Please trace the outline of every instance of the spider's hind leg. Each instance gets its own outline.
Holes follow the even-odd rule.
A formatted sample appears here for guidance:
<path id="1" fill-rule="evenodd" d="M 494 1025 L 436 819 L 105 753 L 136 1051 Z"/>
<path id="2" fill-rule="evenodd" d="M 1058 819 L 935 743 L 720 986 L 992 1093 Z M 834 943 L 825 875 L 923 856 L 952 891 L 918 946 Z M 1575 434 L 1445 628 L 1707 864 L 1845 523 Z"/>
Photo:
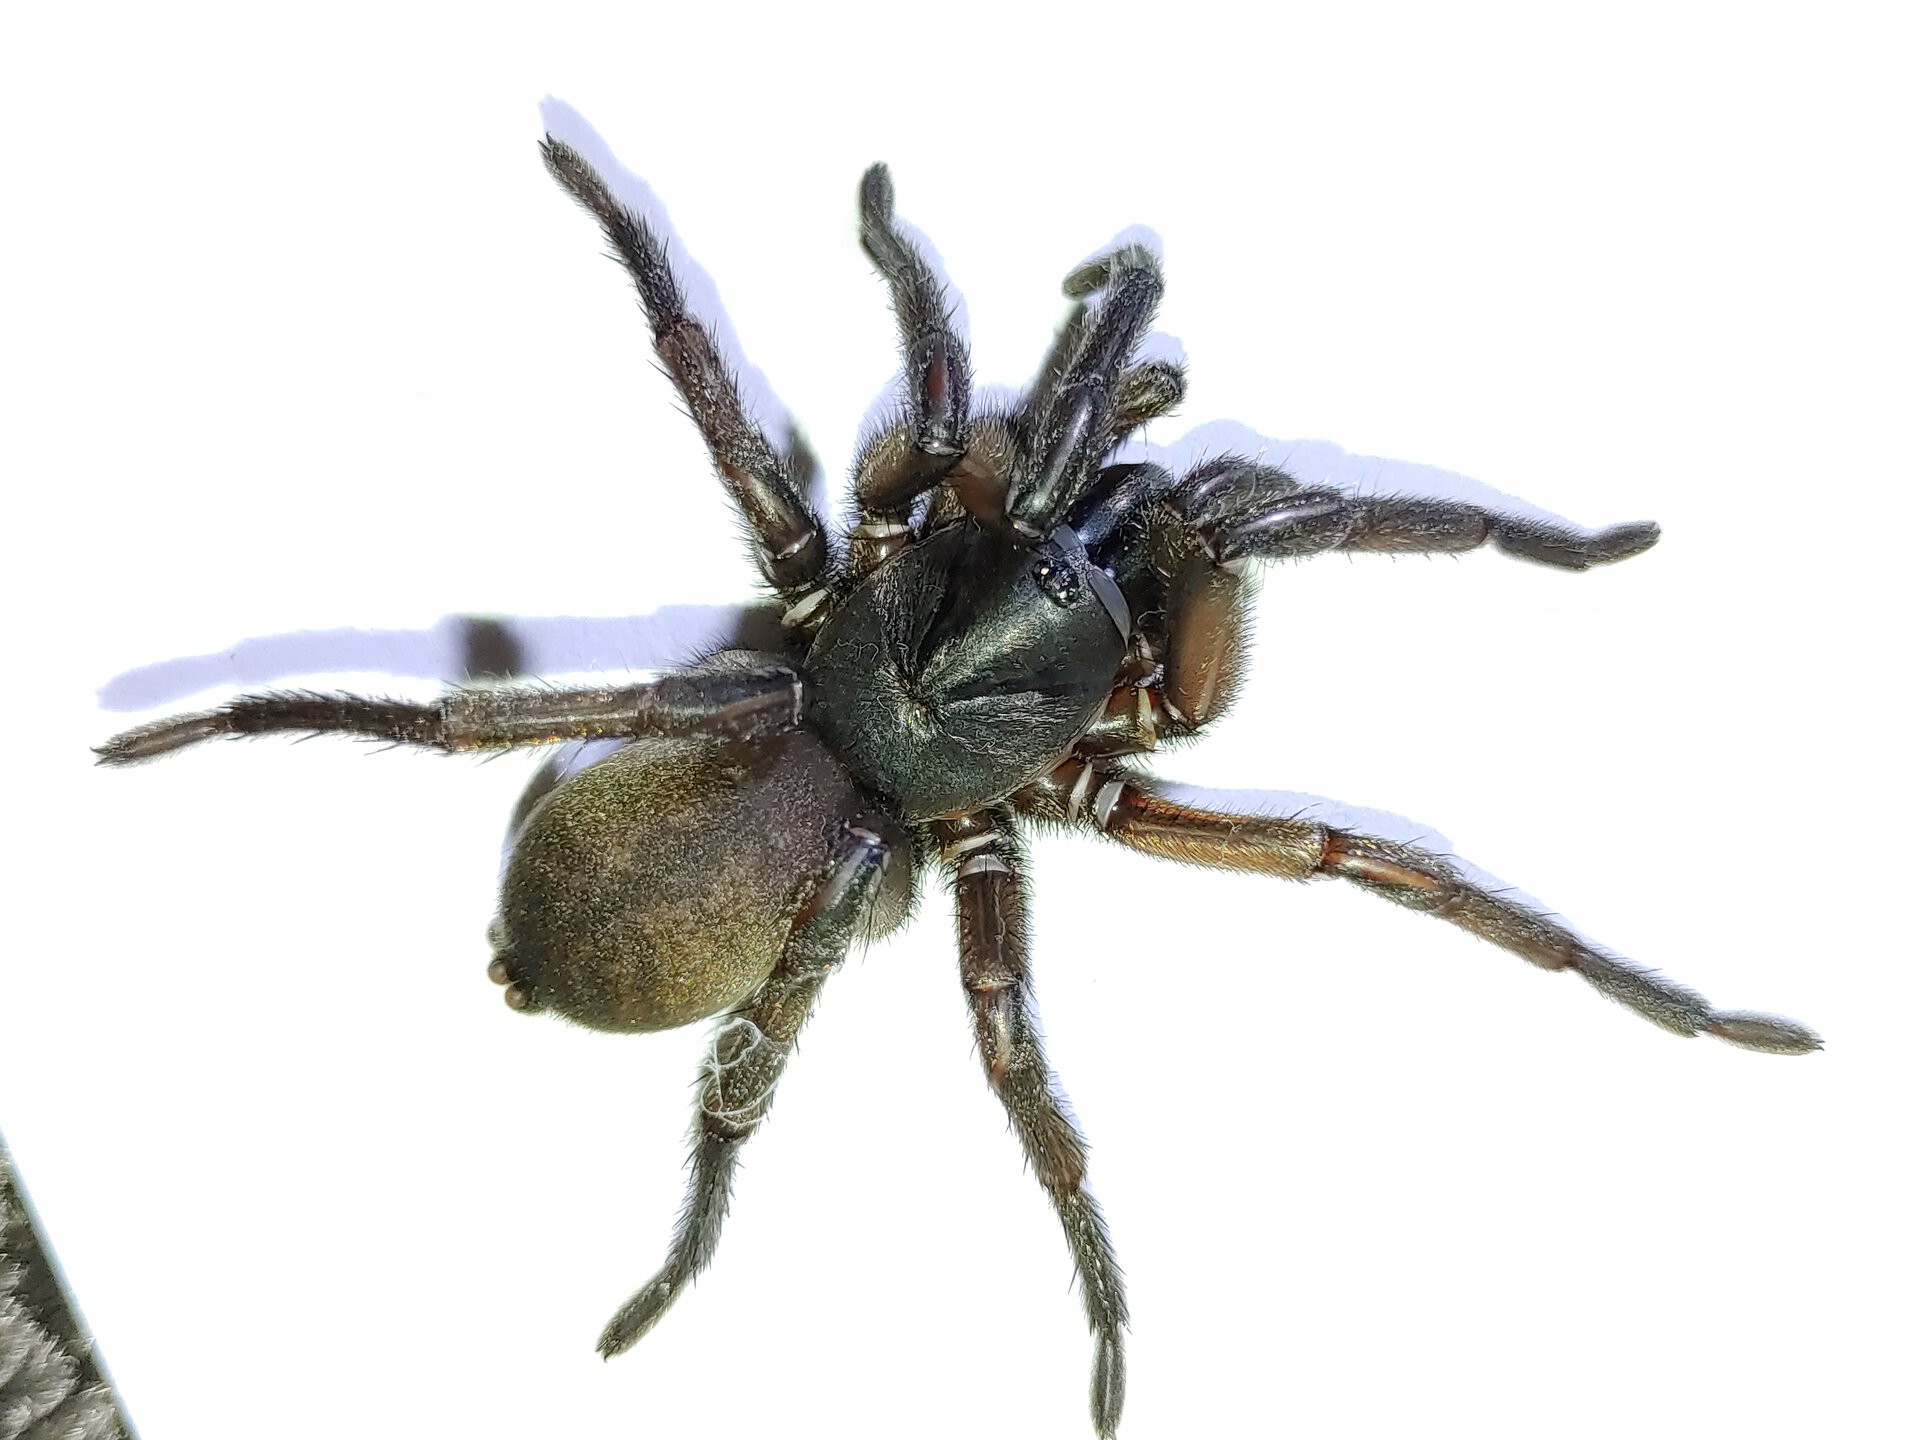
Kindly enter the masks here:
<path id="1" fill-rule="evenodd" d="M 687 1193 L 664 1265 L 606 1324 L 597 1347 L 608 1359 L 637 1344 L 711 1262 L 729 1206 L 731 1185 L 741 1148 L 764 1120 L 783 1070 L 826 978 L 842 963 L 851 944 L 865 936 L 889 868 L 908 863 L 907 844 L 884 822 L 856 821 L 848 825 L 830 865 L 804 905 L 773 973 L 745 1002 L 716 1021 L 700 1078 Z"/>
<path id="2" fill-rule="evenodd" d="M 1122 1280 L 1101 1211 L 1085 1185 L 1086 1147 L 1064 1108 L 1042 1046 L 1032 1006 L 1023 854 L 1012 832 L 1012 813 L 1000 808 L 934 824 L 934 833 L 953 879 L 962 977 L 968 995 L 981 1062 L 1032 1167 L 1054 1206 L 1076 1263 L 1084 1309 L 1096 1343 L 1090 1401 L 1095 1430 L 1104 1439 L 1115 1434 L 1124 1398 L 1123 1332 L 1129 1318 Z"/>
<path id="3" fill-rule="evenodd" d="M 1600 950 L 1551 917 L 1464 878 L 1447 859 L 1402 843 L 1338 829 L 1301 817 L 1210 810 L 1170 797 L 1155 780 L 1098 761 L 1072 760 L 1014 797 L 1023 813 L 1091 829 L 1142 853 L 1214 868 L 1261 873 L 1287 879 L 1340 878 L 1412 910 L 1434 915 L 1545 970 L 1574 972 L 1602 994 L 1672 1032 L 1685 1036 L 1707 1033 L 1743 1048 L 1782 1054 L 1803 1054 L 1822 1047 L 1818 1035 L 1799 1022 L 1759 1012 L 1720 1010 L 1682 983 Z"/>

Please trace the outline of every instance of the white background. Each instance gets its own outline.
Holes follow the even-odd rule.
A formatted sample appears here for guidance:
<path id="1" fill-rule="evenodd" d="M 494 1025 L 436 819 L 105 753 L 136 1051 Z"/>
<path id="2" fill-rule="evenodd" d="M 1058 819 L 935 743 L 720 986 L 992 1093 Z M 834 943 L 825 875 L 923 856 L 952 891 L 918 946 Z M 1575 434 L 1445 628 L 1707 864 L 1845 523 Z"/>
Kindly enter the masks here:
<path id="1" fill-rule="evenodd" d="M 487 613 L 613 672 L 672 660 L 642 617 L 752 593 L 730 518 L 597 235 L 537 164 L 543 122 L 604 146 L 661 198 L 765 392 L 803 417 L 836 485 L 892 366 L 892 322 L 854 241 L 854 182 L 879 157 L 961 295 L 982 383 L 1020 385 L 1062 313 L 1057 277 L 1130 226 L 1159 237 L 1171 284 L 1160 326 L 1192 362 L 1189 405 L 1149 436 L 1175 459 L 1242 443 L 1349 484 L 1391 486 L 1417 473 L 1293 441 L 1454 471 L 1457 493 L 1513 496 L 1587 525 L 1653 516 L 1666 536 L 1650 556 L 1582 577 L 1502 560 L 1320 559 L 1268 579 L 1253 684 L 1215 737 L 1162 767 L 1193 783 L 1340 799 L 1350 817 L 1445 846 L 1722 1004 L 1781 1009 L 1825 1031 L 1827 1053 L 1789 1061 L 1671 1037 L 1559 978 L 1353 890 L 1185 872 L 1084 840 L 1037 845 L 1039 999 L 1132 1288 L 1129 1436 L 1889 1434 L 1911 1420 L 1915 1077 L 1911 718 L 1915 440 L 1912 50 L 1890 7 L 1625 7 L 1247 16 L 1203 5 L 1022 6 L 543 8 L 539 19 L 333 5 L 305 20 L 193 8 L 39 9 L 7 26 L 4 383 L 11 856 L 0 986 L 0 1121 L 143 1436 L 1084 1435 L 1088 1346 L 1059 1233 L 972 1058 L 942 898 L 836 979 L 744 1172 L 716 1268 L 633 1355 L 602 1365 L 598 1327 L 660 1259 L 677 1202 L 697 1032 L 606 1038 L 511 1014 L 482 973 L 498 842 L 531 756 L 481 764 L 322 742 L 214 746 L 129 774 L 91 770 L 85 747 L 135 720 L 269 682 L 427 694 L 457 673 L 447 617 Z"/>

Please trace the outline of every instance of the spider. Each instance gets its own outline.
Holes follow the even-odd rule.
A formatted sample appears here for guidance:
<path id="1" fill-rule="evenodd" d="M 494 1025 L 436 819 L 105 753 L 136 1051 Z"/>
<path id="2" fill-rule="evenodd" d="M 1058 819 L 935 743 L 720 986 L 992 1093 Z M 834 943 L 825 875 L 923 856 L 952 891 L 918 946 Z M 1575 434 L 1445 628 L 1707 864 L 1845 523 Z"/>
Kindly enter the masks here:
<path id="1" fill-rule="evenodd" d="M 1065 1230 L 1094 1344 L 1090 1410 L 1097 1434 L 1111 1437 L 1122 1414 L 1127 1303 L 1104 1219 L 1086 1183 L 1087 1154 L 1049 1067 L 1031 1004 L 1025 833 L 1046 826 L 1086 831 L 1160 858 L 1294 879 L 1336 877 L 1466 930 L 1547 970 L 1568 970 L 1665 1029 L 1788 1055 L 1820 1048 L 1811 1029 L 1773 1015 L 1716 1009 L 1691 989 L 1595 948 L 1544 914 L 1471 882 L 1440 855 L 1299 817 L 1200 809 L 1138 767 L 1137 757 L 1200 732 L 1228 709 L 1244 666 L 1252 565 L 1329 551 L 1456 552 L 1487 545 L 1540 564 L 1577 571 L 1639 555 L 1659 539 L 1651 522 L 1587 532 L 1431 498 L 1356 498 L 1240 455 L 1220 455 L 1178 475 L 1154 463 L 1112 463 L 1115 448 L 1185 396 L 1182 367 L 1138 356 L 1164 286 L 1155 255 L 1128 244 L 1070 272 L 1063 288 L 1075 304 L 1036 380 L 1014 404 L 974 404 L 968 356 L 934 271 L 897 224 L 889 171 L 870 168 L 859 188 L 860 242 L 889 289 L 903 356 L 904 403 L 862 446 L 852 472 L 856 524 L 836 537 L 809 502 L 797 462 L 779 454 L 747 413 L 710 331 L 689 311 L 661 240 L 570 147 L 548 136 L 541 151 L 551 174 L 594 219 L 636 286 L 659 355 L 738 509 L 759 571 L 782 605 L 778 650 L 721 650 L 652 682 L 580 689 L 513 686 L 454 690 L 433 704 L 311 693 L 265 693 L 131 729 L 98 748 L 103 764 L 137 763 L 216 736 L 327 732 L 460 752 L 602 739 L 625 742 L 524 805 L 510 844 L 488 971 L 511 1007 L 610 1031 L 655 1031 L 717 1016 L 698 1084 L 687 1195 L 663 1265 L 605 1325 L 598 1350 L 611 1358 L 644 1337 L 713 1259 L 741 1146 L 756 1132 L 821 987 L 855 945 L 903 923 L 921 875 L 938 871 L 952 886 L 962 981 L 985 1074 Z"/>

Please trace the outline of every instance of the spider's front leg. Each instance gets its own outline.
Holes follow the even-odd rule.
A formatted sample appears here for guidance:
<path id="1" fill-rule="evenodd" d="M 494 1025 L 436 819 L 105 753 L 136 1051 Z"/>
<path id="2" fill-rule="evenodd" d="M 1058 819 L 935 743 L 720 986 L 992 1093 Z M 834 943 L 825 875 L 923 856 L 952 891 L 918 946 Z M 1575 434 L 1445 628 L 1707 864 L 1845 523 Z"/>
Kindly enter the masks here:
<path id="1" fill-rule="evenodd" d="M 813 592 L 831 564 L 824 528 L 787 466 L 745 411 L 738 389 L 709 330 L 687 311 L 684 293 L 668 262 L 664 244 L 644 219 L 620 203 L 586 161 L 567 145 L 549 135 L 541 148 L 549 172 L 595 220 L 634 282 L 653 335 L 654 348 L 697 424 L 721 479 L 728 488 L 756 543 L 756 559 L 764 577 L 791 607 Z"/>
<path id="2" fill-rule="evenodd" d="M 763 739 L 799 727 L 808 698 L 803 675 L 784 665 L 768 664 L 754 667 L 681 672 L 651 682 L 617 687 L 566 689 L 514 687 L 454 691 L 433 702 L 415 703 L 342 694 L 287 692 L 244 696 L 216 709 L 171 717 L 125 731 L 95 749 L 102 765 L 139 763 L 211 738 L 276 733 L 333 733 L 456 752 L 600 739 L 629 739 L 647 736 L 705 735 L 730 740 Z"/>
<path id="3" fill-rule="evenodd" d="M 1065 380 L 1086 343 L 1097 311 L 1092 302 L 1127 263 L 1157 264 L 1149 250 L 1129 244 L 1076 268 L 1063 280 L 1062 292 L 1076 303 L 1059 332 L 1029 392 L 1029 409 L 1058 388 Z M 1185 366 L 1173 360 L 1155 358 L 1128 365 L 1118 378 L 1104 453 L 1128 440 L 1141 426 L 1174 410 L 1186 396 Z"/>
<path id="4" fill-rule="evenodd" d="M 1086 486 L 1097 458 L 1123 442 L 1144 424 L 1173 410 L 1185 396 L 1185 369 L 1177 362 L 1156 358 L 1133 364 L 1133 349 L 1159 295 L 1158 261 L 1142 247 L 1129 245 L 1078 268 L 1062 283 L 1065 294 L 1076 302 L 1018 410 L 1010 414 L 991 411 L 971 417 L 967 450 L 934 496 L 923 526 L 929 530 L 968 516 L 995 529 L 1012 526 L 1032 538 Z M 872 460 L 904 445 L 905 425 L 881 434 L 862 458 L 856 490 L 865 497 Z"/>
<path id="5" fill-rule="evenodd" d="M 1078 297 L 1102 291 L 1101 304 L 1071 330 L 1078 347 L 1057 376 L 1049 374 L 1029 394 L 1016 421 L 1019 449 L 1015 486 L 1007 501 L 1006 516 L 1015 531 L 1033 540 L 1050 533 L 1060 516 L 1093 476 L 1095 465 L 1113 447 L 1117 426 L 1131 426 L 1177 402 L 1184 382 L 1176 367 L 1132 367 L 1134 352 L 1150 325 L 1165 287 L 1157 258 L 1140 246 L 1127 246 L 1072 273 L 1064 284 L 1067 294 Z"/>
<path id="6" fill-rule="evenodd" d="M 1102 1438 L 1114 1435 L 1124 1399 L 1123 1332 L 1128 1316 L 1121 1276 L 1102 1214 L 1085 1185 L 1086 1147 L 1063 1107 L 1045 1057 L 1032 1007 L 1023 857 L 1005 808 L 934 823 L 933 833 L 953 880 L 962 977 L 969 998 L 978 1047 L 989 1082 L 1004 1105 L 1029 1162 L 1056 1209 L 1074 1257 L 1086 1314 L 1096 1347 L 1090 1402 L 1095 1429 Z"/>
<path id="7" fill-rule="evenodd" d="M 889 288 L 901 343 L 906 414 L 867 443 L 855 463 L 854 487 L 860 518 L 848 539 L 848 570 L 857 579 L 908 544 L 913 533 L 908 519 L 912 502 L 959 466 L 969 445 L 971 373 L 966 347 L 953 325 L 944 294 L 934 271 L 895 223 L 893 186 L 887 167 L 876 163 L 863 176 L 860 193 L 860 238 L 863 249 Z"/>
<path id="8" fill-rule="evenodd" d="M 1448 554 L 1491 543 L 1508 553 L 1562 569 L 1582 570 L 1642 553 L 1659 540 L 1658 526 L 1640 521 L 1590 533 L 1448 501 L 1406 497 L 1359 497 L 1303 484 L 1284 470 L 1225 455 L 1177 477 L 1152 464 L 1107 466 L 1083 490 L 1066 517 L 1098 563 L 1111 570 L 1141 628 L 1136 643 L 1153 677 L 1138 687 L 1130 676 L 1116 692 L 1085 753 L 1139 753 L 1153 748 L 1161 734 L 1193 734 L 1224 712 L 1236 692 L 1244 664 L 1251 592 L 1243 572 L 1249 564 L 1334 550 Z"/>
<path id="9" fill-rule="evenodd" d="M 687 1193 L 666 1260 L 658 1272 L 623 1305 L 604 1329 L 597 1346 L 603 1358 L 623 1353 L 645 1335 L 711 1261 L 729 1205 L 731 1183 L 741 1148 L 763 1121 L 794 1044 L 827 977 L 839 966 L 865 925 L 889 864 L 904 859 L 882 834 L 892 827 L 855 822 L 848 828 L 829 869 L 803 907 L 775 970 L 749 999 L 716 1022 L 699 1083 Z"/>
<path id="10" fill-rule="evenodd" d="M 1341 878 L 1408 908 L 1443 919 L 1546 970 L 1571 970 L 1606 996 L 1680 1036 L 1707 1033 L 1744 1048 L 1783 1054 L 1805 1053 L 1821 1048 L 1819 1036 L 1797 1021 L 1760 1012 L 1717 1010 L 1693 990 L 1656 972 L 1600 951 L 1549 917 L 1462 878 L 1446 859 L 1405 844 L 1338 829 L 1296 817 L 1214 811 L 1181 802 L 1164 793 L 1158 782 L 1099 761 L 1075 759 L 1015 797 L 1025 813 L 1094 830 L 1143 853 L 1210 867 L 1262 873 L 1288 879 Z"/>
<path id="11" fill-rule="evenodd" d="M 1185 475 L 1169 496 L 1174 510 L 1202 539 L 1211 557 L 1224 565 L 1253 560 L 1287 559 L 1334 550 L 1400 553 L 1455 553 L 1490 544 L 1511 555 L 1558 568 L 1582 570 L 1638 555 L 1657 543 L 1660 528 L 1651 522 L 1630 522 L 1593 532 L 1500 513 L 1464 503 L 1407 496 L 1358 497 L 1325 486 L 1307 486 L 1283 470 L 1229 454 L 1202 465 Z"/>

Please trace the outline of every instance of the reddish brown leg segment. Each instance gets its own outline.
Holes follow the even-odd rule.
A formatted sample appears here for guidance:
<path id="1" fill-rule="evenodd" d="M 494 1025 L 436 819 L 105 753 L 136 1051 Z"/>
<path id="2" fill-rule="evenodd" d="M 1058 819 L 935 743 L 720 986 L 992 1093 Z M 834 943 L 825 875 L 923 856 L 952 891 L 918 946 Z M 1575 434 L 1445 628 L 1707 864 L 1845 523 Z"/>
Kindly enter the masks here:
<path id="1" fill-rule="evenodd" d="M 984 1070 L 1005 1108 L 1029 1162 L 1057 1211 L 1074 1258 L 1096 1351 L 1090 1399 L 1097 1434 L 1111 1438 L 1118 1423 L 1124 1392 L 1123 1332 L 1128 1313 L 1121 1278 L 1103 1218 L 1085 1184 L 1086 1146 L 1066 1114 L 1042 1048 L 1031 1000 L 1023 855 L 1013 834 L 1011 813 L 996 809 L 933 824 L 933 832 L 954 885 L 961 968 Z"/>
<path id="2" fill-rule="evenodd" d="M 1090 761 L 1072 761 L 1015 798 L 1021 809 L 1046 818 L 1087 825 L 1136 850 L 1194 864 L 1301 879 L 1335 875 L 1394 902 L 1442 919 L 1546 969 L 1574 971 L 1607 996 L 1678 1035 L 1708 1033 L 1742 1047 L 1777 1053 L 1804 1053 L 1821 1047 L 1818 1035 L 1796 1021 L 1754 1012 L 1718 1010 L 1687 986 L 1595 948 L 1549 917 L 1462 878 L 1448 860 L 1412 846 L 1341 830 L 1296 817 L 1229 813 L 1186 804 L 1160 793 L 1152 780 L 1123 774 Z"/>

